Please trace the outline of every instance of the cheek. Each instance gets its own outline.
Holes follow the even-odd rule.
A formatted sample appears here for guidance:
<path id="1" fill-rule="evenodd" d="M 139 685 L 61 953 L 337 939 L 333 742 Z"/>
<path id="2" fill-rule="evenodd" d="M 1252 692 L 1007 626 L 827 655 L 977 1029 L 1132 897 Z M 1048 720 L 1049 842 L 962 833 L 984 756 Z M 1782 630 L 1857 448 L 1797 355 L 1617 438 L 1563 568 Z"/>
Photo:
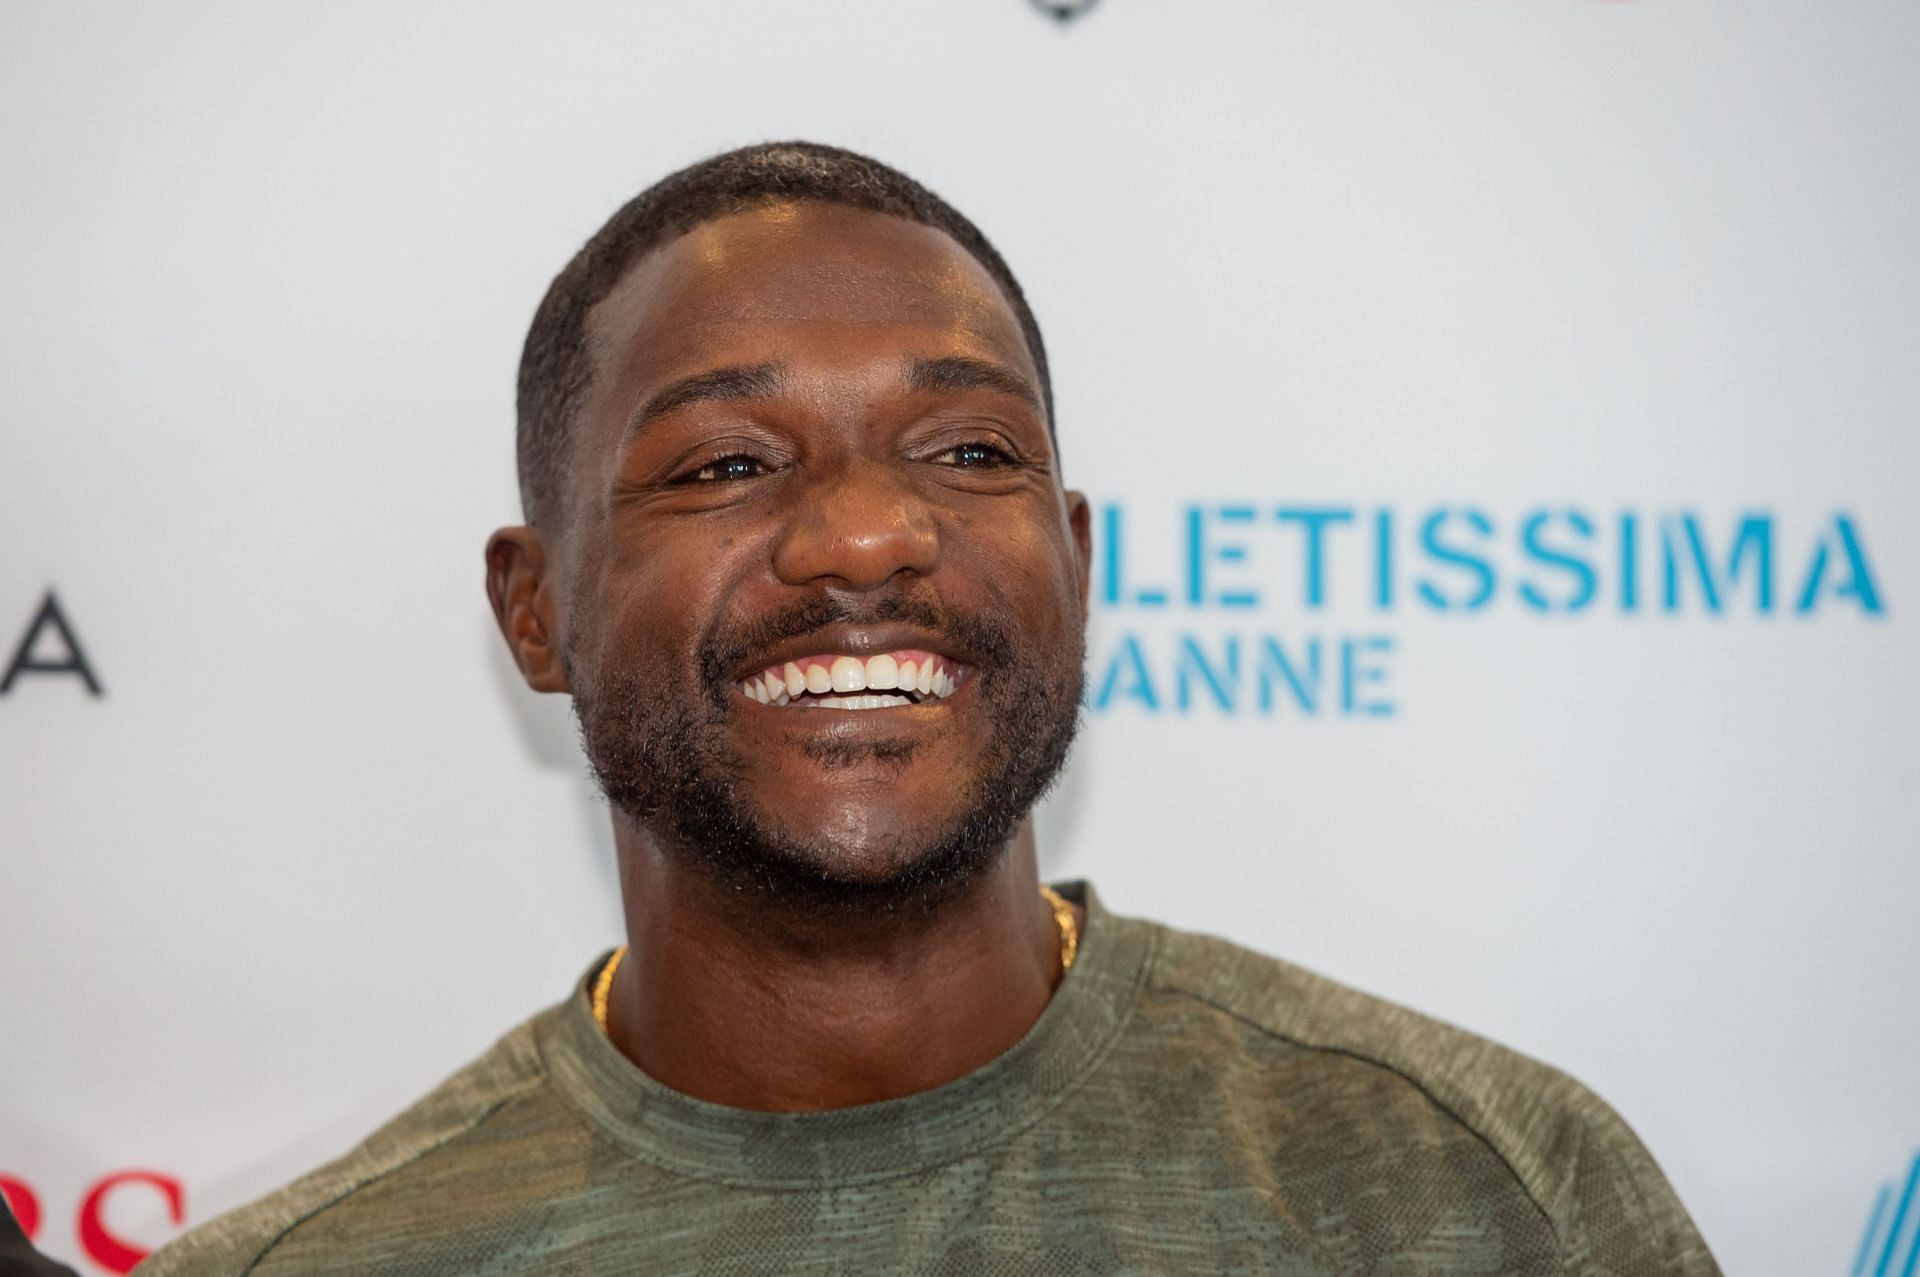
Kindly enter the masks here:
<path id="1" fill-rule="evenodd" d="M 692 660 L 698 645 L 702 618 L 710 615 L 711 601 L 706 595 L 707 580 L 653 557 L 642 564 L 633 564 L 608 575 L 600 603 L 596 650 L 604 666 L 631 675 L 639 675 L 658 686 L 692 685 Z"/>
<path id="2" fill-rule="evenodd" d="M 1022 525 L 1005 531 L 983 554 L 982 580 L 994 611 L 1029 634 L 1051 638 L 1078 632 L 1083 624 L 1078 583 L 1070 548 L 1046 527 Z"/>
<path id="3" fill-rule="evenodd" d="M 733 586 L 747 575 L 755 562 L 770 562 L 770 536 L 742 527 L 740 520 L 683 515 L 647 519 L 635 518 L 613 525 L 602 583 L 603 596 L 619 611 L 630 615 L 663 610 L 675 616 L 715 614 L 737 590 Z"/>

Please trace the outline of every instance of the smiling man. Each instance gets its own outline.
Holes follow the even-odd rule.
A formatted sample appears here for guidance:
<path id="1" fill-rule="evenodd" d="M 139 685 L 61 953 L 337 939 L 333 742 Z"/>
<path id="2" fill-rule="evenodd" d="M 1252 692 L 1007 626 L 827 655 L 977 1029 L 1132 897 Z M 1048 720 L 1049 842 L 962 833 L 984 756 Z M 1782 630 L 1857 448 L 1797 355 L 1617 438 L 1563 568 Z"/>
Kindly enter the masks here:
<path id="1" fill-rule="evenodd" d="M 487 592 L 528 685 L 573 696 L 586 755 L 612 809 L 629 945 L 593 964 L 576 989 L 338 1162 L 177 1242 L 142 1270 L 158 1274 L 751 1273 L 1714 1273 L 1713 1261 L 1658 1169 L 1625 1125 L 1578 1083 L 1482 1040 L 1231 945 L 1107 913 L 1086 885 L 1041 886 L 1027 815 L 1063 765 L 1079 714 L 1090 548 L 1086 499 L 1063 487 L 1044 344 L 1013 275 L 972 223 L 900 172 L 834 148 L 785 143 L 729 153 L 669 177 L 619 211 L 558 276 L 532 323 L 519 380 L 519 461 L 527 525 L 500 530 L 487 546 Z"/>

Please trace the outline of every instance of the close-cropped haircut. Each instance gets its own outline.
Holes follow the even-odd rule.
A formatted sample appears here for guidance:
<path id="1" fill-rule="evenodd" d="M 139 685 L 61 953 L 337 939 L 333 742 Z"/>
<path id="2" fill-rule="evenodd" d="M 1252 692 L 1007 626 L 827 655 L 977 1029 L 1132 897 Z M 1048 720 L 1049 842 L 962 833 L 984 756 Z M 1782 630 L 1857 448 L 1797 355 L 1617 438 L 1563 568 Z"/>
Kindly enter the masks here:
<path id="1" fill-rule="evenodd" d="M 979 229 L 949 204 L 905 174 L 869 157 L 834 147 L 799 141 L 761 144 L 722 153 L 667 176 L 619 209 L 554 279 L 535 314 L 523 350 L 517 384 L 517 461 L 525 517 L 535 526 L 551 526 L 562 520 L 564 480 L 576 417 L 592 381 L 592 367 L 586 340 L 586 316 L 648 251 L 708 221 L 766 205 L 797 201 L 827 203 L 899 217 L 943 231 L 978 261 L 1001 288 L 1018 321 L 1038 373 L 1049 430 L 1053 430 L 1053 400 L 1047 360 L 1039 327 L 1012 272 Z"/>

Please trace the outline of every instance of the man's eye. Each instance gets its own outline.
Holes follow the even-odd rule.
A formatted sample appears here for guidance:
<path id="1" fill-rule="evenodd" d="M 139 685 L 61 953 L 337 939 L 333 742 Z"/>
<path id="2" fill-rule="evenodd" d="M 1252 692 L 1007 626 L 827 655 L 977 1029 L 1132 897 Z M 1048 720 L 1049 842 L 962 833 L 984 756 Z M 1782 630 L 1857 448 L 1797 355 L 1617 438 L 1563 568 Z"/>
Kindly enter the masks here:
<path id="1" fill-rule="evenodd" d="M 991 468 L 1013 464 L 1015 459 L 1006 451 L 992 444 L 981 442 L 971 442 L 958 445 L 943 452 L 935 459 L 962 468 Z"/>
<path id="2" fill-rule="evenodd" d="M 708 483 L 741 480 L 756 477 L 766 471 L 766 467 L 758 459 L 742 454 L 736 454 L 710 461 L 681 479 L 682 483 Z"/>

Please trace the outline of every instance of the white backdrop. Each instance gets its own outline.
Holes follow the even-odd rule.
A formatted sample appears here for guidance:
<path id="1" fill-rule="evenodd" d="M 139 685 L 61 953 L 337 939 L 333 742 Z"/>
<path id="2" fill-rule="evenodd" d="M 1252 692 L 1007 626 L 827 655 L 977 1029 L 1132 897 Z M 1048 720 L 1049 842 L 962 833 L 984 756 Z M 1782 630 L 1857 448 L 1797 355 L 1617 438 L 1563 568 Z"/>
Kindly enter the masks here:
<path id="1" fill-rule="evenodd" d="M 1920 10 L 1902 0 L 1210 0 L 1108 0 L 1063 25 L 1021 0 L 260 6 L 0 3 L 0 657 L 24 637 L 51 589 L 97 680 L 27 668 L 0 699 L 0 1167 L 48 1251 L 105 1273 L 178 1230 L 247 1199 L 342 1149 L 567 985 L 618 930 L 609 841 L 561 704 L 518 687 L 485 611 L 479 550 L 492 527 L 516 520 L 510 389 L 523 329 L 549 277 L 617 204 L 669 169 L 731 144 L 798 135 L 868 150 L 920 177 L 979 221 L 1023 278 L 1052 346 L 1068 477 L 1100 505 L 1106 534 L 1088 731 L 1040 826 L 1050 876 L 1092 876 L 1116 908 L 1226 935 L 1480 1031 L 1580 1075 L 1643 1133 L 1732 1274 L 1909 1271 L 1920 1203 L 1890 1237 L 1920 1132 L 1920 679 L 1910 607 L 1919 596 Z M 60 664 L 67 644 L 43 624 L 28 663 Z M 1377 580 L 1380 516 L 1390 525 L 1386 603 Z"/>

